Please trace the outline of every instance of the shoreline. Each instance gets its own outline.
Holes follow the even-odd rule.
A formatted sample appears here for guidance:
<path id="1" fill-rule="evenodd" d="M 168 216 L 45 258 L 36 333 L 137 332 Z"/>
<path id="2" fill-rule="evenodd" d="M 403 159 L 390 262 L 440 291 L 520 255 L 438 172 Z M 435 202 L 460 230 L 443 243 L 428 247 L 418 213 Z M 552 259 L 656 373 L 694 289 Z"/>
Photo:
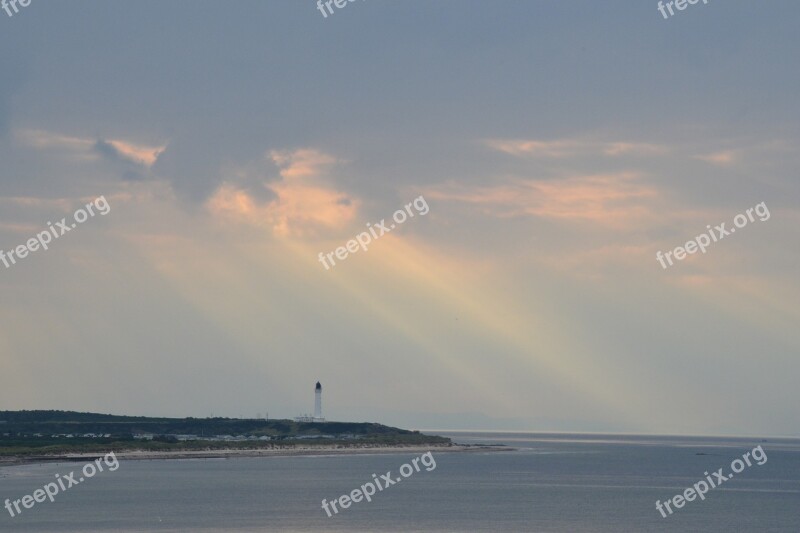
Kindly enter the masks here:
<path id="1" fill-rule="evenodd" d="M 118 460 L 155 460 L 222 459 L 267 457 L 285 457 L 304 456 L 319 457 L 337 455 L 363 455 L 438 452 L 450 453 L 515 451 L 512 447 L 489 445 L 443 445 L 439 444 L 423 445 L 394 445 L 345 447 L 334 445 L 306 446 L 294 446 L 282 448 L 248 449 L 188 450 L 164 451 L 130 450 L 113 452 Z M 4 467 L 61 462 L 88 462 L 97 458 L 105 457 L 106 453 L 94 453 L 88 452 L 30 456 L 12 456 L 0 458 L 0 469 Z"/>

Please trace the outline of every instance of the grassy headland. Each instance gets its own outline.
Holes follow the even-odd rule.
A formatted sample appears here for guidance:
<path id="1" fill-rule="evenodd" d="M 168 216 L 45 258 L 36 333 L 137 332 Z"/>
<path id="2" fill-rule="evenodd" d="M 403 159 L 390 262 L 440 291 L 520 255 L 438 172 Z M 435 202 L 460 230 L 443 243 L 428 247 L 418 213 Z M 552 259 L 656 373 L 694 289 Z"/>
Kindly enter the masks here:
<path id="1" fill-rule="evenodd" d="M 155 451 L 244 450 L 286 448 L 294 446 L 335 445 L 343 447 L 366 447 L 427 445 L 450 446 L 450 439 L 372 423 L 331 422 L 310 423 L 281 420 L 215 418 L 153 418 L 59 411 L 0 411 L 0 457 L 21 457 L 136 450 Z"/>

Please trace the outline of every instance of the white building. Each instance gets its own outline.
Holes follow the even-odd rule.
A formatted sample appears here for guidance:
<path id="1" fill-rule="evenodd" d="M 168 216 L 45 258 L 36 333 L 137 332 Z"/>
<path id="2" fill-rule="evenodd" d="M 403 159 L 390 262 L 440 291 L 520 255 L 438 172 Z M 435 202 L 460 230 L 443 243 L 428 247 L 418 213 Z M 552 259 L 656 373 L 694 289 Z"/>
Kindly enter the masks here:
<path id="1" fill-rule="evenodd" d="M 315 388 L 315 401 L 314 414 L 313 416 L 307 415 L 300 416 L 293 419 L 297 422 L 325 422 L 325 418 L 323 418 L 322 413 L 322 387 L 320 383 L 321 382 L 317 382 Z"/>

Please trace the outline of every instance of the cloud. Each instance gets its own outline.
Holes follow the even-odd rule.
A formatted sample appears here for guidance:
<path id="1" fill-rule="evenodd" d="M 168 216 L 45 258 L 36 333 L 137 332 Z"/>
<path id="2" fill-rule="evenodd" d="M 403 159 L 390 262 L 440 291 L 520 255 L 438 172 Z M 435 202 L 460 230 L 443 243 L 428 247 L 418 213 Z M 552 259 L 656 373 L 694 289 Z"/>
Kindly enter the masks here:
<path id="1" fill-rule="evenodd" d="M 586 222 L 616 227 L 633 223 L 646 217 L 650 213 L 649 203 L 659 194 L 656 189 L 640 182 L 639 175 L 632 173 L 576 176 L 561 180 L 541 181 L 510 179 L 496 185 L 480 186 L 467 186 L 451 183 L 425 190 L 424 196 L 441 200 L 477 205 L 487 214 L 499 217 L 532 216 L 565 221 Z"/>
<path id="2" fill-rule="evenodd" d="M 158 158 L 166 150 L 166 145 L 154 146 L 113 139 L 96 139 L 64 135 L 42 130 L 24 130 L 18 136 L 25 144 L 39 150 L 59 150 L 74 158 L 89 160 L 96 160 L 103 159 L 115 162 L 121 162 L 143 168 L 148 169 L 154 165 Z"/>
<path id="3" fill-rule="evenodd" d="M 267 155 L 280 169 L 281 181 L 270 183 L 263 181 L 262 186 L 271 193 L 268 200 L 260 200 L 258 196 L 241 185 L 225 182 L 217 189 L 206 204 L 210 212 L 218 219 L 257 226 L 270 226 L 276 235 L 304 235 L 325 229 L 343 227 L 353 220 L 361 202 L 344 193 L 333 189 L 324 182 L 323 175 L 328 168 L 337 162 L 335 158 L 320 151 L 309 149 L 300 149 L 292 151 L 272 151 Z"/>
<path id="4" fill-rule="evenodd" d="M 42 227 L 32 224 L 22 224 L 6 223 L 0 222 L 0 232 L 19 233 L 29 235 L 33 234 L 38 231 L 41 231 Z"/>
<path id="5" fill-rule="evenodd" d="M 731 166 L 738 158 L 737 152 L 733 150 L 726 150 L 703 155 L 694 156 L 695 159 L 701 160 L 716 166 Z"/>
<path id="6" fill-rule="evenodd" d="M 269 156 L 280 169 L 281 176 L 285 178 L 300 178 L 317 176 L 330 166 L 338 162 L 336 159 L 329 155 L 313 149 L 300 149 L 293 151 L 270 151 Z"/>
<path id="7" fill-rule="evenodd" d="M 27 208 L 41 208 L 56 209 L 67 212 L 71 209 L 70 199 L 62 198 L 23 197 L 4 197 L 0 196 L 0 205 L 5 204 L 10 204 L 16 206 Z"/>
<path id="8" fill-rule="evenodd" d="M 792 156 L 796 155 L 797 140 L 792 138 L 776 138 L 768 140 L 747 138 L 735 140 L 727 140 L 722 147 L 717 141 L 714 146 L 708 148 L 697 155 L 691 155 L 692 159 L 699 160 L 718 167 L 729 167 L 746 163 L 751 163 L 757 165 L 762 165 L 768 161 L 771 165 L 778 161 L 786 161 L 786 156 Z"/>
<path id="9" fill-rule="evenodd" d="M 494 150 L 518 157 L 541 158 L 553 158 L 557 159 L 581 156 L 598 156 L 617 157 L 625 155 L 638 156 L 647 156 L 662 155 L 670 151 L 666 146 L 646 143 L 624 142 L 605 142 L 588 140 L 572 139 L 553 140 L 549 141 L 516 139 L 491 139 L 484 141 L 485 145 Z"/>
<path id="10" fill-rule="evenodd" d="M 138 145 L 127 142 L 115 140 L 98 140 L 95 145 L 95 149 L 104 155 L 108 157 L 133 163 L 149 168 L 156 162 L 159 156 L 166 148 L 166 146 L 154 146 Z"/>
<path id="11" fill-rule="evenodd" d="M 92 139 L 68 136 L 41 130 L 26 130 L 18 133 L 18 138 L 28 145 L 41 150 L 46 150 L 59 149 L 81 155 L 93 159 L 97 158 L 91 153 L 92 148 L 96 141 Z"/>

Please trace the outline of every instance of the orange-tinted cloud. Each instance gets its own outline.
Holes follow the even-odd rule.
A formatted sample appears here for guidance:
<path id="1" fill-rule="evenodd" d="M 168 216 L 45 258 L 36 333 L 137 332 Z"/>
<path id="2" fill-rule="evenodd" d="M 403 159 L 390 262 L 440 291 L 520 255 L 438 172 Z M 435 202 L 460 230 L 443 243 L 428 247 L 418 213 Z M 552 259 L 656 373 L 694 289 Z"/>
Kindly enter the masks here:
<path id="1" fill-rule="evenodd" d="M 565 139 L 548 141 L 516 139 L 492 139 L 484 142 L 487 146 L 494 150 L 518 157 L 543 158 L 566 158 L 580 156 L 604 156 L 615 157 L 624 155 L 643 156 L 661 155 L 669 151 L 667 147 L 659 145 L 644 143 L 622 142 L 608 142 L 574 139 Z"/>
<path id="2" fill-rule="evenodd" d="M 329 155 L 313 149 L 299 149 L 294 151 L 270 151 L 269 156 L 280 169 L 281 176 L 288 179 L 293 178 L 303 178 L 319 176 L 322 172 L 333 164 L 337 163 L 336 159 Z"/>
<path id="3" fill-rule="evenodd" d="M 644 218 L 650 210 L 650 201 L 659 194 L 656 189 L 640 182 L 636 174 L 623 173 L 619 174 L 578 176 L 566 179 L 549 181 L 510 180 L 496 185 L 467 187 L 452 183 L 426 190 L 424 194 L 435 199 L 467 203 L 480 206 L 485 213 L 499 217 L 522 216 L 533 216 L 570 221 L 580 221 L 612 226 L 620 226 Z"/>
<path id="4" fill-rule="evenodd" d="M 737 153 L 732 150 L 727 150 L 708 154 L 695 156 L 695 158 L 717 166 L 729 166 L 737 160 Z"/>
<path id="5" fill-rule="evenodd" d="M 302 149 L 297 151 L 270 152 L 269 156 L 279 167 L 283 181 L 264 185 L 276 196 L 270 201 L 260 201 L 244 189 L 228 183 L 222 185 L 208 201 L 207 206 L 216 217 L 257 226 L 270 226 L 276 235 L 301 235 L 328 228 L 339 228 L 349 223 L 355 216 L 359 203 L 344 193 L 337 191 L 322 183 L 319 174 L 338 161 L 331 156 L 312 149 Z"/>
<path id="6" fill-rule="evenodd" d="M 153 146 L 139 145 L 128 142 L 113 140 L 108 140 L 107 143 L 117 150 L 122 157 L 131 161 L 148 167 L 152 166 L 160 155 L 166 148 L 166 146 Z"/>

